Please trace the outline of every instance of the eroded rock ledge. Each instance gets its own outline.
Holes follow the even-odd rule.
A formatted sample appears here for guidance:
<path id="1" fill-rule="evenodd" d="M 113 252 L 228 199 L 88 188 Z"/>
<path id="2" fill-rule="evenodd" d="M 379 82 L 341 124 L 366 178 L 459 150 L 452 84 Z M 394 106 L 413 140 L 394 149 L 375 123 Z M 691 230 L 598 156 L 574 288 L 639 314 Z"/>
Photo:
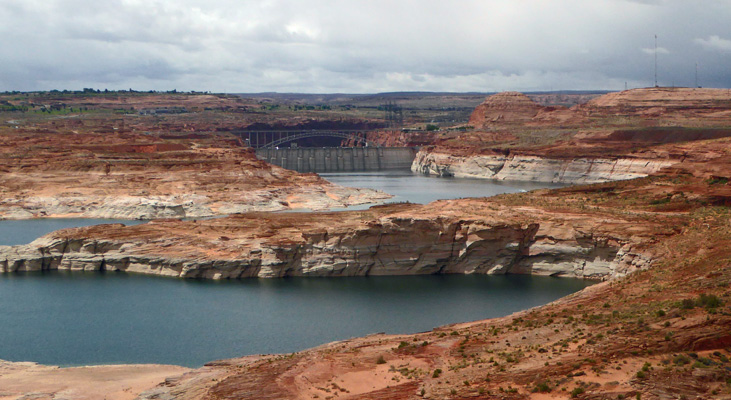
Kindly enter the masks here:
<path id="1" fill-rule="evenodd" d="M 622 275 L 651 264 L 651 257 L 642 253 L 642 244 L 656 227 L 652 224 L 639 226 L 630 219 L 606 218 L 577 214 L 547 213 L 537 208 L 509 207 L 483 198 L 436 202 L 426 206 L 407 204 L 374 207 L 367 211 L 308 214 L 285 214 L 251 213 L 204 221 L 159 220 L 147 224 L 127 227 L 119 224 L 60 230 L 23 246 L 0 246 L 0 271 L 79 270 L 123 271 L 186 278 L 230 279 L 256 277 L 400 275 L 455 273 L 478 273 L 495 274 L 514 273 L 604 279 Z"/>
<path id="2" fill-rule="evenodd" d="M 673 164 L 673 161 L 667 160 L 632 158 L 591 158 L 557 159 L 526 155 L 485 155 L 461 156 L 423 150 L 418 152 L 411 168 L 415 172 L 440 176 L 452 176 L 462 178 L 476 178 L 515 181 L 529 181 L 574 184 L 583 184 L 632 179 L 647 176 Z"/>
<path id="3" fill-rule="evenodd" d="M 0 135 L 0 220 L 60 217 L 142 219 L 167 218 L 195 218 L 253 211 L 269 211 L 306 208 L 318 210 L 377 202 L 392 197 L 385 193 L 369 189 L 348 188 L 332 184 L 313 174 L 301 174 L 271 165 L 257 159 L 253 152 L 230 137 L 213 135 L 197 139 L 183 137 L 172 139 L 140 134 L 76 134 L 60 133 L 18 133 Z"/>

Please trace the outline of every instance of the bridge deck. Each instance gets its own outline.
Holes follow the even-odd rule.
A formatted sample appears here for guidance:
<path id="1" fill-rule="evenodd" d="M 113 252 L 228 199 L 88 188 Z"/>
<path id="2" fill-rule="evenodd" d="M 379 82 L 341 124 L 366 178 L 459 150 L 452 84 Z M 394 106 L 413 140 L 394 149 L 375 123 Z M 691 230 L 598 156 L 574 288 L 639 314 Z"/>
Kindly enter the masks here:
<path id="1" fill-rule="evenodd" d="M 376 145 L 366 139 L 366 134 L 370 130 L 271 130 L 269 131 L 233 131 L 232 133 L 246 140 L 249 145 L 255 149 L 269 147 L 274 148 L 300 139 L 316 137 L 335 137 L 357 143 L 366 144 L 372 147 Z"/>

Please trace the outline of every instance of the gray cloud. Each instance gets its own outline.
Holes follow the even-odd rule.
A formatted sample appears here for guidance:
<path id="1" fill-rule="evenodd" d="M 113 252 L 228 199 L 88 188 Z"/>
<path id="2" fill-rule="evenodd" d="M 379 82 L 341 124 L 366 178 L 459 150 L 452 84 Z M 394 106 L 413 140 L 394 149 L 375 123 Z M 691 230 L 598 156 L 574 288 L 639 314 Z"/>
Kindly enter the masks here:
<path id="1" fill-rule="evenodd" d="M 654 35 L 658 35 L 658 72 L 661 85 L 693 85 L 695 63 L 699 63 L 702 85 L 731 87 L 731 73 L 726 66 L 731 62 L 731 0 L 698 3 L 679 0 L 653 1 L 604 1 L 558 0 L 554 1 L 468 0 L 445 2 L 430 0 L 351 0 L 346 2 L 277 0 L 250 2 L 220 0 L 212 4 L 198 0 L 114 0 L 90 2 L 85 0 L 10 0 L 0 3 L 0 35 L 8 39 L 0 43 L 0 90 L 78 89 L 83 87 L 114 88 L 200 90 L 228 92 L 277 91 L 322 92 L 363 92 L 409 90 L 470 91 L 576 89 L 623 89 L 625 82 L 632 87 L 653 85 Z"/>
<path id="2" fill-rule="evenodd" d="M 695 39 L 695 42 L 699 44 L 708 50 L 713 50 L 725 52 L 731 52 L 731 40 L 725 39 L 720 37 L 716 35 L 712 35 L 706 39 Z"/>

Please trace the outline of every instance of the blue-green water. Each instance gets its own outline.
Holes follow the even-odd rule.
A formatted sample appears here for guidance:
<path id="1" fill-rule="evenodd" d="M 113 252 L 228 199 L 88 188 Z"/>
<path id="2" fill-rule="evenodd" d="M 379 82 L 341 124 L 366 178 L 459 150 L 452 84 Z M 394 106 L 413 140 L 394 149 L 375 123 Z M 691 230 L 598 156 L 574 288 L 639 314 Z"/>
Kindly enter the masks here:
<path id="1" fill-rule="evenodd" d="M 126 363 L 159 363 L 199 366 L 208 361 L 251 354 L 293 352 L 328 342 L 377 332 L 410 333 L 429 330 L 440 325 L 500 316 L 546 303 L 585 287 L 588 283 L 580 280 L 525 276 L 486 276 L 482 275 L 273 279 L 258 279 L 219 282 L 182 280 L 118 273 L 51 272 L 0 275 L 0 359 L 59 365 Z"/>
<path id="2" fill-rule="evenodd" d="M 507 193 L 512 193 L 528 191 L 536 189 L 564 187 L 567 185 L 541 182 L 497 181 L 482 179 L 473 179 L 429 176 L 409 171 L 398 171 L 359 172 L 353 173 L 321 173 L 322 177 L 331 182 L 344 186 L 377 189 L 395 196 L 386 202 L 407 202 L 424 204 L 442 199 L 451 199 L 473 197 L 487 197 Z M 351 209 L 365 209 L 370 205 L 362 205 L 347 208 Z"/>
<path id="3" fill-rule="evenodd" d="M 116 273 L 51 272 L 46 273 L 0 274 L 0 359 L 59 365 L 77 365 L 123 363 L 161 363 L 196 366 L 212 360 L 252 354 L 293 352 L 328 342 L 377 332 L 410 333 L 429 330 L 440 325 L 501 316 L 549 302 L 586 287 L 587 281 L 558 278 L 522 276 L 442 276 L 258 279 L 224 282 L 194 281 Z M 485 196 L 534 189 L 548 185 L 531 183 L 498 183 L 490 181 L 427 177 L 405 171 L 382 173 L 326 174 L 326 179 L 348 186 L 376 188 L 397 195 L 392 201 L 429 202 L 437 199 Z M 142 221 L 72 219 L 0 221 L 0 245 L 25 244 L 48 232 L 69 227 L 118 222 L 134 224 Z"/>
<path id="4" fill-rule="evenodd" d="M 56 230 L 74 227 L 80 227 L 101 224 L 122 223 L 126 225 L 136 225 L 147 221 L 131 220 L 97 219 L 88 219 L 74 218 L 72 219 L 42 219 L 20 220 L 0 220 L 0 245 L 12 245 L 27 244 L 39 237 Z"/>

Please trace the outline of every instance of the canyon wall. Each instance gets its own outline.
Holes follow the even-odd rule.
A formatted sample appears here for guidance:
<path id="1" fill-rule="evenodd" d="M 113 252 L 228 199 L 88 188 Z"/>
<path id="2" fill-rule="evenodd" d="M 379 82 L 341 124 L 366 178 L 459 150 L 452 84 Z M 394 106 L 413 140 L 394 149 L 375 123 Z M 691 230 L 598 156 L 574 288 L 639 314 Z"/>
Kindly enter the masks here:
<path id="1" fill-rule="evenodd" d="M 459 156 L 441 153 L 434 153 L 422 150 L 418 153 L 411 167 L 412 171 L 430 175 L 515 181 L 529 181 L 574 184 L 587 184 L 643 177 L 656 172 L 662 168 L 672 165 L 673 161 L 663 160 L 623 158 L 594 158 L 554 159 L 535 156 L 519 155 L 504 156 L 500 155 L 487 155 Z"/>
<path id="2" fill-rule="evenodd" d="M 332 184 L 313 174 L 301 174 L 272 165 L 257 159 L 253 149 L 241 147 L 237 141 L 227 136 L 209 135 L 199 139 L 182 138 L 168 139 L 152 135 L 112 134 L 105 135 L 58 133 L 19 133 L 11 135 L 0 135 L 0 220 L 60 217 L 143 219 L 166 218 L 194 218 L 252 211 L 270 211 L 290 209 L 324 209 L 376 202 L 392 197 L 388 194 L 368 189 L 348 188 Z"/>
<path id="3" fill-rule="evenodd" d="M 539 223 L 487 218 L 471 219 L 436 216 L 389 215 L 339 226 L 322 220 L 320 224 L 309 222 L 283 224 L 274 219 L 256 233 L 245 232 L 252 216 L 239 216 L 199 222 L 169 220 L 128 227 L 118 224 L 64 230 L 49 234 L 27 245 L 15 246 L 0 246 L 0 271 L 87 270 L 122 271 L 185 278 L 232 279 L 256 277 L 265 278 L 296 276 L 350 276 L 472 273 L 489 274 L 515 273 L 601 279 L 623 275 L 631 270 L 649 265 L 634 249 L 632 240 L 598 232 L 592 227 L 546 221 Z M 202 239 L 209 224 L 217 225 L 212 231 L 226 236 Z M 354 214 L 341 217 L 346 221 Z"/>

